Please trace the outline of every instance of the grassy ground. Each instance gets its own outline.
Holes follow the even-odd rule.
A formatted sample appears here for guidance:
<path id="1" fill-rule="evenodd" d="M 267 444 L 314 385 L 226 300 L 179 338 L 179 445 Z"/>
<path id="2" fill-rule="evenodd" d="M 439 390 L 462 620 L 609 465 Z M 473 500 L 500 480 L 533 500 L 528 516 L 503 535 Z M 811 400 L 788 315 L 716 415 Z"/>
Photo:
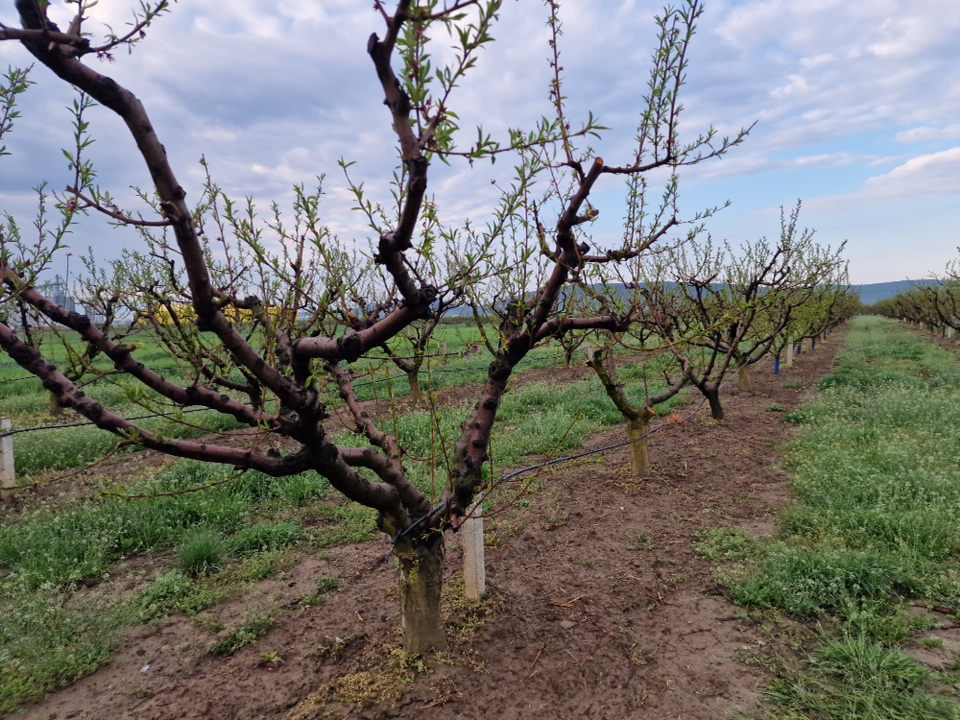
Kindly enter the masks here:
<path id="1" fill-rule="evenodd" d="M 924 643 L 942 650 L 947 660 L 936 669 L 920 664 L 904 652 L 922 631 L 935 631 L 948 614 L 947 626 L 960 616 L 960 524 L 956 521 L 960 496 L 960 366 L 955 355 L 930 344 L 893 323 L 877 318 L 858 318 L 837 361 L 839 367 L 821 383 L 818 396 L 785 419 L 803 425 L 803 432 L 788 453 L 795 480 L 796 502 L 783 518 L 780 536 L 769 542 L 755 545 L 736 532 L 711 534 L 702 550 L 729 561 L 723 574 L 735 601 L 744 606 L 816 622 L 816 642 L 800 666 L 775 657 L 766 660 L 780 675 L 770 691 L 771 704 L 762 717 L 772 720 L 942 720 L 959 717 L 960 649 L 928 633 Z"/>
<path id="2" fill-rule="evenodd" d="M 368 539 L 376 533 L 370 512 L 341 511 L 337 503 L 322 505 L 314 502 L 327 493 L 327 483 L 312 473 L 277 480 L 251 472 L 231 482 L 202 492 L 157 497 L 137 502 L 108 497 L 70 503 L 55 509 L 37 508 L 16 522 L 0 526 L 0 565 L 11 572 L 0 580 L 0 712 L 10 711 L 20 703 L 68 683 L 107 662 L 120 630 L 130 625 L 153 621 L 175 612 L 196 613 L 251 582 L 272 574 L 285 562 L 284 550 L 294 545 L 317 548 L 339 542 Z M 130 490 L 146 494 L 167 493 L 221 481 L 233 475 L 229 468 L 184 462 L 134 485 Z M 174 549 L 157 566 L 162 569 L 142 578 L 140 591 L 118 599 L 103 591 L 118 561 Z M 321 528 L 306 532 L 302 524 L 315 512 L 340 516 L 337 530 Z M 76 593 L 83 586 L 93 592 Z"/>

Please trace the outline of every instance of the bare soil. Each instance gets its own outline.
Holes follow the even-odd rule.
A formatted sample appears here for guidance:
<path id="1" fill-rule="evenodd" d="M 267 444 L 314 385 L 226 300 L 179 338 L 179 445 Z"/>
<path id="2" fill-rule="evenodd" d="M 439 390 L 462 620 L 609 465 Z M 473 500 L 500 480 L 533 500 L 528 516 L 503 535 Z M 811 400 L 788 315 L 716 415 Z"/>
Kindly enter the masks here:
<path id="1" fill-rule="evenodd" d="M 640 482 L 629 477 L 627 448 L 542 474 L 520 504 L 487 521 L 487 598 L 477 605 L 462 600 L 460 537 L 447 534 L 447 569 L 450 648 L 421 664 L 401 653 L 395 564 L 383 560 L 390 547 L 386 540 L 333 548 L 302 558 L 285 573 L 256 584 L 248 594 L 205 613 L 206 625 L 181 615 L 131 631 L 110 665 L 23 711 L 28 720 L 97 719 L 106 720 L 376 718 L 611 718 L 712 720 L 755 709 L 769 676 L 762 668 L 741 662 L 744 651 L 767 642 L 762 625 L 730 603 L 715 579 L 715 567 L 694 549 L 704 528 L 741 527 L 752 537 L 776 533 L 778 513 L 790 497 L 790 478 L 783 472 L 781 448 L 794 431 L 782 418 L 831 367 L 843 333 L 835 333 L 796 359 L 795 367 L 776 377 L 769 363 L 757 367 L 749 394 L 729 384 L 722 394 L 727 420 L 715 423 L 705 407 L 690 421 L 658 433 L 649 440 L 654 476 Z M 270 614 L 278 623 L 255 642 L 226 658 L 209 654 L 214 622 L 233 628 L 255 614 Z M 338 589 L 311 606 L 318 578 L 337 578 Z M 625 439 L 625 429 L 618 428 L 591 439 L 590 448 Z M 583 369 L 572 369 L 562 380 L 579 377 Z M 450 402 L 464 395 L 448 391 Z"/>

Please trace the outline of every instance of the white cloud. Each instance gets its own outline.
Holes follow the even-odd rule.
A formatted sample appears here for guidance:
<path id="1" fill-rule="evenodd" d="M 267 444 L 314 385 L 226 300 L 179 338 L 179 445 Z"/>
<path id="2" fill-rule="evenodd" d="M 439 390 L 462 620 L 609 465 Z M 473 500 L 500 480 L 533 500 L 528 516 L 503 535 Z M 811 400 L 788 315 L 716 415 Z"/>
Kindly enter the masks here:
<path id="1" fill-rule="evenodd" d="M 698 185 L 747 176 L 755 176 L 769 173 L 800 170 L 810 168 L 833 167 L 842 167 L 860 164 L 872 165 L 887 160 L 876 156 L 847 152 L 824 153 L 784 158 L 772 158 L 756 152 L 750 152 L 749 140 L 745 148 L 736 150 L 719 162 L 711 162 L 688 169 L 682 175 L 686 183 Z"/>
<path id="2" fill-rule="evenodd" d="M 922 4 L 905 0 L 818 0 L 800 3 L 790 0 L 751 0 L 710 7 L 708 12 L 719 11 L 706 35 L 711 45 L 694 53 L 722 60 L 707 75 L 717 89 L 706 91 L 714 95 L 722 88 L 731 101 L 719 108 L 722 121 L 731 122 L 731 111 L 762 119 L 755 137 L 770 151 L 848 139 L 864 133 L 893 133 L 919 125 L 937 125 L 956 118 L 960 111 L 960 89 L 947 79 L 952 76 L 955 50 L 960 39 L 960 15 L 953 0 L 931 0 Z M 694 65 L 692 77 L 704 72 Z"/>
<path id="3" fill-rule="evenodd" d="M 905 204 L 936 197 L 960 195 L 960 146 L 948 150 L 914 157 L 886 173 L 867 179 L 862 188 L 852 193 L 813 199 L 807 204 L 809 208 L 827 212 L 844 210 L 852 206 L 888 205 Z"/>
<path id="4" fill-rule="evenodd" d="M 949 126 L 940 128 L 928 127 L 918 127 L 897 133 L 895 139 L 900 142 L 906 143 L 945 140 L 960 138 L 960 124 L 954 124 Z"/>
<path id="5" fill-rule="evenodd" d="M 872 191 L 889 197 L 906 197 L 912 199 L 918 196 L 948 195 L 960 194 L 960 147 L 955 147 L 948 150 L 914 158 L 883 175 L 871 178 L 865 183 Z"/>

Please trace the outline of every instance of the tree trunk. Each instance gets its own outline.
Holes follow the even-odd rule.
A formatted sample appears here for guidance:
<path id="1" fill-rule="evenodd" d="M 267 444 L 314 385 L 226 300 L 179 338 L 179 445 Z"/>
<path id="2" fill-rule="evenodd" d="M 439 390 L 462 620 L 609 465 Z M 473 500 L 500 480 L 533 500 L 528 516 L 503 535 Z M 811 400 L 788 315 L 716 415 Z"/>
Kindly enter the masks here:
<path id="1" fill-rule="evenodd" d="M 419 379 L 419 373 L 416 371 L 406 373 L 407 375 L 410 386 L 410 391 L 411 399 L 415 402 L 421 402 L 423 399 L 423 395 Z"/>
<path id="2" fill-rule="evenodd" d="M 724 419 L 724 413 L 719 396 L 719 390 L 714 388 L 701 389 L 708 401 L 711 411 L 711 415 L 714 420 L 720 421 Z"/>
<path id="3" fill-rule="evenodd" d="M 64 409 L 60 403 L 58 398 L 53 392 L 50 395 L 49 416 L 54 417 L 59 417 L 63 415 Z"/>
<path id="4" fill-rule="evenodd" d="M 400 596 L 405 650 L 410 653 L 422 655 L 435 650 L 443 650 L 446 646 L 446 639 L 441 620 L 441 596 L 444 554 L 444 539 L 442 533 L 437 533 L 408 544 L 403 542 L 396 547 L 401 567 Z"/>
<path id="5" fill-rule="evenodd" d="M 631 472 L 638 477 L 649 477 L 650 471 L 647 440 L 645 439 L 633 443 L 631 446 Z M 648 431 L 648 420 L 638 419 L 628 420 L 628 431 L 629 439 L 633 440 L 642 436 Z"/>
<path id="6" fill-rule="evenodd" d="M 743 391 L 748 392 L 752 392 L 752 381 L 750 368 L 748 365 L 740 366 L 738 377 L 739 388 Z"/>

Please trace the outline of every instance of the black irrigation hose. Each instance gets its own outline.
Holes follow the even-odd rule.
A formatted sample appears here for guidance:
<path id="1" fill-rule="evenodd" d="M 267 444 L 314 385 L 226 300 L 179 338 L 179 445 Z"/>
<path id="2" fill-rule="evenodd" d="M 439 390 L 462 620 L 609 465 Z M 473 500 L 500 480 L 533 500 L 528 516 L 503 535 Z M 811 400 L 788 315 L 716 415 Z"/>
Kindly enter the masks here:
<path id="1" fill-rule="evenodd" d="M 708 399 L 704 397 L 688 415 L 678 422 L 665 422 L 649 430 L 640 437 L 569 456 L 554 459 L 540 464 L 527 467 L 501 477 L 495 481 L 486 489 L 486 494 L 504 483 L 531 472 L 556 465 L 565 463 L 628 446 L 638 442 L 666 427 L 674 425 L 680 425 L 686 422 L 699 412 Z M 443 501 L 426 514 L 404 529 L 398 532 L 391 540 L 391 545 L 395 546 L 399 542 L 413 534 L 417 528 L 446 508 L 448 501 Z M 718 387 L 718 392 L 738 376 L 739 370 Z"/>
<path id="2" fill-rule="evenodd" d="M 91 426 L 95 426 L 94 422 L 87 422 L 57 425 L 52 425 L 38 426 L 13 430 L 4 433 L 0 433 L 0 438 L 11 436 L 17 434 L 35 431 L 64 429 Z M 170 417 L 170 414 L 157 413 L 159 414 L 153 414 L 123 418 L 128 421 L 157 418 L 160 417 Z M 201 412 L 213 410 L 211 408 L 204 407 L 192 409 L 182 410 L 182 414 Z"/>
<path id="3" fill-rule="evenodd" d="M 430 370 L 419 370 L 417 374 L 464 373 L 469 373 L 486 372 L 487 366 L 474 368 L 442 368 Z M 375 379 L 353 385 L 354 389 L 374 384 L 378 382 L 384 382 L 406 378 L 407 374 L 402 374 L 390 376 L 380 379 Z M 559 358 L 564 356 L 563 354 L 531 358 L 526 358 L 521 362 L 534 362 Z"/>
<path id="4" fill-rule="evenodd" d="M 487 493 L 502 484 L 534 471 L 565 463 L 628 446 L 643 440 L 666 427 L 684 423 L 698 413 L 709 398 L 704 397 L 688 415 L 678 422 L 665 422 L 649 430 L 640 437 L 569 456 L 558 458 L 539 464 L 526 467 L 499 478 L 486 489 Z M 444 500 L 426 514 L 398 533 L 391 540 L 391 545 L 395 546 L 400 541 L 410 536 L 423 524 L 445 509 L 448 503 Z M 50 430 L 90 426 L 95 423 L 86 422 L 62 425 L 41 426 L 8 431 L 0 434 L 0 438 L 22 433 L 41 430 Z M 480 372 L 483 368 L 475 369 L 439 369 L 431 372 Z M 140 420 L 168 416 L 163 414 L 152 414 L 127 418 L 126 420 Z M 718 392 L 731 382 L 739 374 L 739 370 L 718 387 Z M 208 411 L 212 409 L 204 407 L 182 411 L 182 414 Z M 555 355 L 538 358 L 530 358 L 531 361 L 551 359 L 564 356 Z M 0 382 L 29 379 L 33 376 Z M 378 381 L 374 380 L 364 384 L 372 384 Z M 387 379 L 407 376 L 403 375 Z"/>
<path id="5" fill-rule="evenodd" d="M 48 430 L 55 430 L 91 426 L 96 424 L 91 422 L 82 422 L 69 424 L 38 426 L 13 430 L 0 434 L 0 438 L 28 432 Z M 466 369 L 460 369 L 452 368 L 432 370 L 433 373 L 478 372 L 483 372 L 486 368 Z M 131 417 L 123 419 L 130 421 L 156 418 L 161 417 L 169 417 L 169 414 L 158 413 Z M 406 378 L 406 374 L 389 377 L 383 380 L 374 380 L 353 386 L 360 387 L 382 381 Z M 194 409 L 182 410 L 184 414 L 212 410 L 212 408 L 203 407 Z M 5 381 L 0 381 L 0 383 L 19 380 L 33 379 L 37 376 L 29 376 L 22 378 L 17 378 Z M 530 360 L 540 360 L 549 358 L 533 358 Z M 422 374 L 429 371 L 421 371 Z"/>
<path id="6" fill-rule="evenodd" d="M 386 377 L 355 384 L 351 387 L 357 388 L 375 384 L 379 382 L 387 382 L 400 379 L 404 379 L 408 376 L 405 373 Z M 431 371 L 423 370 L 417 371 L 420 375 L 429 373 L 433 374 L 438 373 L 474 372 L 483 372 L 486 368 L 478 368 L 474 369 L 436 369 Z"/>
<path id="7" fill-rule="evenodd" d="M 0 384 L 4 384 L 8 383 L 32 379 L 36 379 L 36 376 L 32 375 L 23 377 L 6 379 L 0 380 Z"/>
<path id="8" fill-rule="evenodd" d="M 21 377 L 4 379 L 0 379 L 0 385 L 15 382 L 37 379 L 34 375 Z M 563 354 L 556 355 L 544 356 L 532 358 L 525 358 L 524 362 L 535 362 L 564 357 Z M 446 372 L 475 372 L 485 369 L 479 368 L 477 369 L 437 369 L 432 371 L 433 373 Z M 398 375 L 387 379 L 395 379 L 405 377 L 405 375 Z M 419 373 L 422 374 L 431 372 L 426 370 L 420 370 Z M 363 383 L 367 385 L 372 383 Z M 448 355 L 455 355 L 451 353 Z M 389 358 L 382 358 L 385 360 Z M 371 382 L 378 382 L 376 380 Z M 460 357 L 463 356 L 456 354 Z"/>
<path id="9" fill-rule="evenodd" d="M 11 436 L 17 434 L 36 431 L 64 429 L 91 426 L 96 424 L 91 422 L 84 422 L 71 424 L 38 426 L 13 430 L 0 434 L 0 438 Z M 456 368 L 428 370 L 421 370 L 418 374 L 433 373 L 468 373 L 484 372 L 487 368 L 480 367 L 478 368 Z M 382 382 L 404 378 L 406 374 L 390 376 L 381 380 L 375 379 L 367 382 L 354 385 L 355 388 Z M 130 421 L 156 418 L 161 417 L 168 417 L 168 414 L 159 413 L 125 418 L 125 420 Z M 0 384 L 23 380 L 33 379 L 37 377 L 32 375 L 19 378 L 0 380 Z M 562 355 L 549 356 L 527 359 L 531 362 L 552 359 L 564 356 Z M 183 410 L 182 413 L 191 413 L 207 411 L 212 409 L 205 407 L 187 410 Z"/>
<path id="10" fill-rule="evenodd" d="M 38 426 L 13 430 L 0 434 L 0 438 L 22 433 L 37 431 L 64 429 L 96 425 L 90 422 Z M 460 372 L 483 372 L 486 368 L 466 369 L 451 369 L 432 370 L 433 373 L 445 372 L 449 373 Z M 125 420 L 130 421 L 170 416 L 167 414 L 159 413 L 125 418 Z M 406 374 L 389 377 L 383 380 L 374 380 L 353 386 L 360 387 L 378 382 L 397 379 L 406 377 Z M 194 409 L 183 410 L 182 413 L 192 413 L 212 410 L 212 408 L 203 407 Z M 16 380 L 34 379 L 35 375 L 17 379 Z M 543 358 L 535 358 L 532 360 L 538 360 Z M 422 374 L 429 371 L 421 371 Z"/>

